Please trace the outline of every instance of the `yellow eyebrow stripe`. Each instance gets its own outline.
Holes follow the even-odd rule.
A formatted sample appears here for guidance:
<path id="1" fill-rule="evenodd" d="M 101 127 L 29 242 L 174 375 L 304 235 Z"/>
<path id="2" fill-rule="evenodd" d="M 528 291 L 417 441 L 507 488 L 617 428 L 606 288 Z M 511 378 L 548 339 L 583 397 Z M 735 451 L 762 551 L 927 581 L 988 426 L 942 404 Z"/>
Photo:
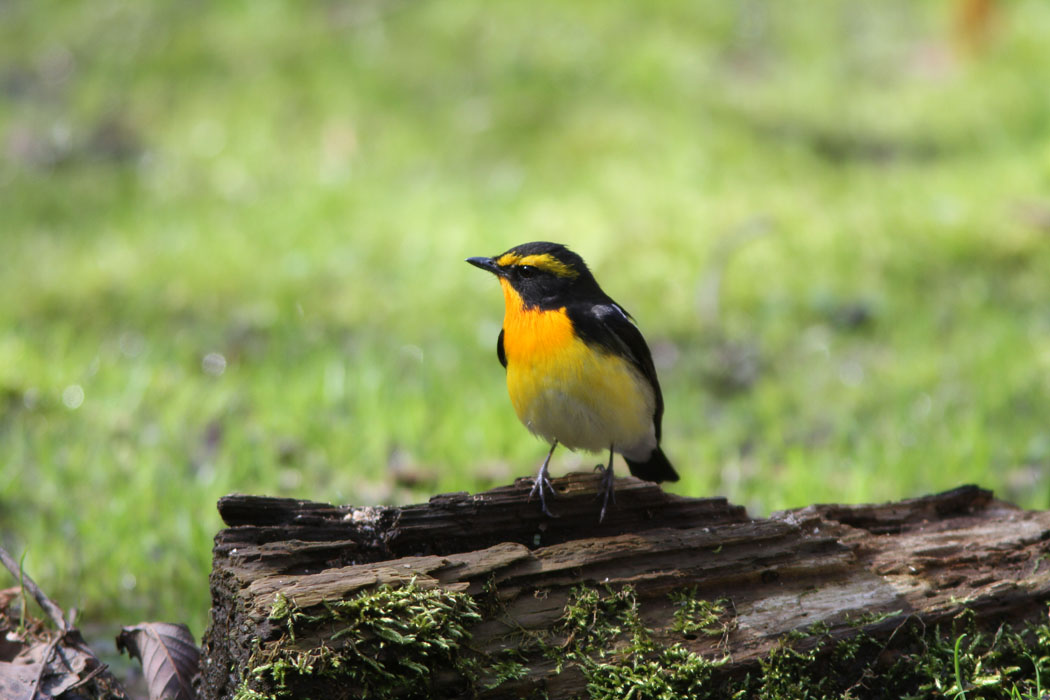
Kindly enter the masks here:
<path id="1" fill-rule="evenodd" d="M 579 276 L 578 271 L 549 254 L 538 254 L 523 256 L 513 253 L 505 253 L 495 261 L 499 267 L 520 266 L 533 266 L 541 269 L 563 278 L 574 278 Z"/>

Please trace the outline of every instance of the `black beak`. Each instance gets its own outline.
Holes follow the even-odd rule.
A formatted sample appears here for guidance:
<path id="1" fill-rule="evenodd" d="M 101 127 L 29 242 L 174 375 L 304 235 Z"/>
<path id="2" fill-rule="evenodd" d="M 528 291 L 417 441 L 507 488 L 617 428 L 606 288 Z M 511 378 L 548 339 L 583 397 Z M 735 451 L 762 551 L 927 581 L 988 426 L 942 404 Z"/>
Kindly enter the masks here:
<path id="1" fill-rule="evenodd" d="M 467 262 L 479 268 L 490 272 L 498 276 L 502 275 L 502 270 L 496 263 L 494 259 L 485 257 L 472 257 L 465 260 Z"/>

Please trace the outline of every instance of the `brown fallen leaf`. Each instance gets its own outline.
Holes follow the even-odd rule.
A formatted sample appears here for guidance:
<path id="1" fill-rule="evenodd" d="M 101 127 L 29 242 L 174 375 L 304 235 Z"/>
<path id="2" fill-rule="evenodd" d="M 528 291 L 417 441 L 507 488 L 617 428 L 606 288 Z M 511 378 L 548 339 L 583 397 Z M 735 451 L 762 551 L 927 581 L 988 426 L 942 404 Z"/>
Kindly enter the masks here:
<path id="1" fill-rule="evenodd" d="M 0 662 L 0 697 L 12 700 L 32 700 L 36 694 L 38 678 L 40 674 L 39 666 L 18 663 Z"/>
<path id="2" fill-rule="evenodd" d="M 67 614 L 44 593 L 8 552 L 0 546 L 0 563 L 20 584 L 16 587 L 0 591 L 0 700 L 47 700 L 60 697 L 105 698 L 123 699 L 127 696 L 118 682 L 90 649 L 74 625 L 75 612 Z M 36 619 L 24 610 L 27 595 L 36 601 L 45 612 L 56 629 L 49 628 L 45 621 Z"/>
<path id="3" fill-rule="evenodd" d="M 72 647 L 65 646 L 59 636 L 49 643 L 36 642 L 29 646 L 11 662 L 0 661 L 0 698 L 7 700 L 39 700 L 60 697 L 69 690 L 82 684 L 82 678 L 99 665 L 91 653 Z"/>
<path id="4" fill-rule="evenodd" d="M 151 700 L 195 700 L 196 696 L 192 684 L 193 677 L 198 673 L 200 652 L 187 626 L 158 622 L 149 622 L 122 628 L 116 642 L 118 651 L 127 653 L 141 661 Z"/>

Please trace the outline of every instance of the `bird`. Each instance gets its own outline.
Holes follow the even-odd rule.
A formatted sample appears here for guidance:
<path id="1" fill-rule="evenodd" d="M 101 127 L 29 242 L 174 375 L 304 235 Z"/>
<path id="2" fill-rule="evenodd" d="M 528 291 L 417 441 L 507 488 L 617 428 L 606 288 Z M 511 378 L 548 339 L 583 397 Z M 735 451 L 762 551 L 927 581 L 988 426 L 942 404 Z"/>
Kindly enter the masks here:
<path id="1" fill-rule="evenodd" d="M 547 506 L 546 494 L 555 497 L 549 474 L 549 463 L 557 445 L 590 452 L 610 451 L 608 465 L 595 467 L 602 473 L 600 523 L 614 494 L 613 458 L 619 452 L 633 476 L 653 482 L 678 481 L 678 474 L 660 447 L 663 398 L 649 347 L 631 315 L 603 291 L 582 258 L 563 244 L 539 241 L 520 244 L 495 257 L 471 257 L 465 261 L 496 276 L 502 288 L 505 306 L 503 324 L 496 343 L 497 357 L 505 369 L 508 394 L 518 417 L 528 430 L 551 444 L 528 497 L 538 496 L 543 514 L 556 518 Z"/>

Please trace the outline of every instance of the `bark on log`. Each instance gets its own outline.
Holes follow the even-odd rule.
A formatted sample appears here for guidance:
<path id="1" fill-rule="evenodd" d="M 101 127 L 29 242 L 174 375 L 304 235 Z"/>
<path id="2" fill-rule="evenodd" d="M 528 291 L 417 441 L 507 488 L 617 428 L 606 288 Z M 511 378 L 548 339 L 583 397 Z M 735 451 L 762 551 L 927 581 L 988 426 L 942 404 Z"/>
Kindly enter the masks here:
<path id="1" fill-rule="evenodd" d="M 816 505 L 755 520 L 723 499 L 692 499 L 664 493 L 658 486 L 631 478 L 617 480 L 615 504 L 599 524 L 596 475 L 575 473 L 555 481 L 557 518 L 545 518 L 527 497 L 531 479 L 478 494 L 444 494 L 418 506 L 358 508 L 272 498 L 230 495 L 218 503 L 227 528 L 215 537 L 212 624 L 205 637 L 202 698 L 220 700 L 250 689 L 268 696 L 359 697 L 370 681 L 365 672 L 398 669 L 412 676 L 401 686 L 404 697 L 597 697 L 604 678 L 645 657 L 675 666 L 700 658 L 712 663 L 692 668 L 715 698 L 745 678 L 754 680 L 786 642 L 810 664 L 840 652 L 837 642 L 862 639 L 879 664 L 892 665 L 895 649 L 915 643 L 915 631 L 958 619 L 963 610 L 976 629 L 1045 618 L 1050 592 L 1050 512 L 1021 511 L 973 485 L 922 498 L 878 505 Z M 332 605 L 389 584 L 412 584 L 418 590 L 470 596 L 481 618 L 464 617 L 471 637 L 449 651 L 430 646 L 419 669 L 409 643 L 434 631 L 433 626 L 414 634 L 379 632 Z M 882 697 L 877 693 L 858 685 L 857 697 Z M 583 599 L 587 590 L 598 591 L 588 608 Z M 572 610 L 593 617 L 572 621 Z"/>

